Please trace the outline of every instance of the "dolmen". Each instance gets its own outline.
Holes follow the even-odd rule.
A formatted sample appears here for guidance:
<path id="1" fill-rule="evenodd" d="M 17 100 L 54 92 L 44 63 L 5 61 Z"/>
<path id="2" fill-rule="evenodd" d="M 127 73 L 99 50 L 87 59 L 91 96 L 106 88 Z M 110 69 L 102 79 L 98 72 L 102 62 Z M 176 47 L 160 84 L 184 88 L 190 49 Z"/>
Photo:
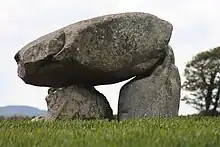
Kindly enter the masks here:
<path id="1" fill-rule="evenodd" d="M 172 24 L 167 21 L 163 20 L 152 14 L 140 12 L 128 12 L 126 13 L 121 13 L 105 15 L 77 22 L 45 35 L 29 43 L 18 51 L 15 55 L 14 58 L 17 63 L 17 75 L 27 84 L 40 87 L 48 87 L 48 94 L 45 99 L 48 107 L 48 114 L 43 118 L 46 120 L 61 120 L 82 119 L 86 120 L 95 119 L 113 119 L 113 112 L 108 101 L 105 96 L 96 90 L 94 86 L 112 84 L 131 79 L 129 82 L 122 86 L 119 94 L 117 119 L 122 120 L 156 116 L 167 117 L 174 117 L 178 115 L 180 99 L 181 82 L 178 69 L 175 65 L 175 61 L 173 49 L 169 44 L 172 34 L 173 28 Z"/>

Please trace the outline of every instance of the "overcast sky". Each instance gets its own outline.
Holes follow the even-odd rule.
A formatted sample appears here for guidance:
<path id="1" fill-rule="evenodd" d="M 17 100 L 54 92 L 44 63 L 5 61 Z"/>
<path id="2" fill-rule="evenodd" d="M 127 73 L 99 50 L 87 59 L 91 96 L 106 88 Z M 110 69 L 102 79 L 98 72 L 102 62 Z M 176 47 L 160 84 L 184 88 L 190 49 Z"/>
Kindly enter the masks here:
<path id="1" fill-rule="evenodd" d="M 16 63 L 13 58 L 14 54 L 22 47 L 31 41 L 41 36 L 56 30 L 70 24 L 81 20 L 111 13 L 139 11 L 153 14 L 172 23 L 174 28 L 170 44 L 174 50 L 176 61 L 176 65 L 179 69 L 181 76 L 182 76 L 185 65 L 185 63 L 191 59 L 191 57 L 197 53 L 220 45 L 220 41 L 219 37 L 220 31 L 220 16 L 220 0 L 78 0 L 0 0 L 0 42 L 1 46 L 0 53 L 0 106 L 11 105 L 27 105 L 37 107 L 41 109 L 46 109 L 45 97 L 47 94 L 47 88 L 37 87 L 25 84 L 22 80 L 18 78 L 16 73 L 17 67 Z M 105 95 L 109 101 L 115 113 L 117 113 L 117 104 L 119 89 L 125 82 L 106 86 L 100 86 L 96 88 Z M 180 109 L 180 114 L 187 114 L 196 112 L 191 107 L 181 102 Z"/>

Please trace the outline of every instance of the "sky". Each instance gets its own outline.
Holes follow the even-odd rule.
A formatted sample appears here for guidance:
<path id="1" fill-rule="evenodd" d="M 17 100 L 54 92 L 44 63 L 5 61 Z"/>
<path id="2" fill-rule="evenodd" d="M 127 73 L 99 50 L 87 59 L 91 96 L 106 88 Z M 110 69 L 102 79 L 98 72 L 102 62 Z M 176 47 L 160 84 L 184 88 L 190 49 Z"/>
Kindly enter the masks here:
<path id="1" fill-rule="evenodd" d="M 220 33 L 220 16 L 220 0 L 109 0 L 107 1 L 101 0 L 34 0 L 0 0 L 0 42 L 1 46 L 0 53 L 0 106 L 11 105 L 27 105 L 43 109 L 47 109 L 45 99 L 48 87 L 38 87 L 25 84 L 17 75 L 17 65 L 13 58 L 16 52 L 25 45 L 41 36 L 56 30 L 67 25 L 86 19 L 98 16 L 115 13 L 126 12 L 143 12 L 153 14 L 160 18 L 168 21 L 172 24 L 174 28 L 170 42 L 175 54 L 176 66 L 178 67 L 183 83 L 183 73 L 186 62 L 199 52 L 215 47 L 220 45 L 219 35 Z M 119 91 L 121 87 L 126 81 L 115 84 L 95 87 L 106 96 L 115 114 L 117 113 L 118 97 Z M 181 115 L 191 114 L 196 112 L 192 107 L 181 101 L 179 113 Z M 183 97 L 184 91 L 183 90 L 182 95 Z"/>

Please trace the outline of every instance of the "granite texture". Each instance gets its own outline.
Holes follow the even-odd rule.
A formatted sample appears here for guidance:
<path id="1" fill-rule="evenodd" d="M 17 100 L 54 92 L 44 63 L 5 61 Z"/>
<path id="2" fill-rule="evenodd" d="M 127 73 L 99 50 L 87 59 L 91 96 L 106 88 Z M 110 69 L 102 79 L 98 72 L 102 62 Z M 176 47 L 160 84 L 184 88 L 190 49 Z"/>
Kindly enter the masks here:
<path id="1" fill-rule="evenodd" d="M 79 119 L 83 120 L 100 119 L 105 119 L 112 120 L 113 118 L 113 112 L 107 100 L 104 95 L 97 91 L 94 87 L 90 87 L 78 85 L 72 85 L 72 86 L 61 88 L 51 88 L 48 90 L 48 94 L 46 98 L 47 105 L 48 109 L 48 114 L 46 118 L 48 120 L 70 120 Z"/>
<path id="2" fill-rule="evenodd" d="M 55 88 L 81 84 L 94 85 L 113 84 L 143 74 L 150 69 L 164 56 L 165 52 L 163 46 L 165 46 L 169 43 L 172 33 L 173 28 L 172 24 L 167 21 L 161 19 L 154 15 L 140 12 L 131 12 L 127 13 L 122 13 L 105 15 L 77 22 L 45 35 L 31 42 L 18 51 L 14 57 L 18 66 L 17 74 L 27 84 L 38 86 L 54 87 Z"/>
<path id="3" fill-rule="evenodd" d="M 179 72 L 177 68 L 174 63 L 174 56 L 171 46 L 167 50 L 167 54 L 164 60 L 154 69 L 144 77 L 137 77 L 133 79 L 127 83 L 121 88 L 120 93 L 118 107 L 118 120 L 131 119 L 135 119 L 135 118 L 159 116 L 164 117 L 173 117 L 178 116 L 180 98 L 181 82 Z"/>

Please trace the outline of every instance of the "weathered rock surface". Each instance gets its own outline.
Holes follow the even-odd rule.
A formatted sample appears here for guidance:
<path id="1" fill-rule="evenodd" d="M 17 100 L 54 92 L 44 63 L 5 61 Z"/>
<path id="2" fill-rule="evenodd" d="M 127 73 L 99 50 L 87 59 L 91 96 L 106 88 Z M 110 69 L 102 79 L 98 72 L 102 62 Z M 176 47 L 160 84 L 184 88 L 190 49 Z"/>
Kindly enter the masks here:
<path id="1" fill-rule="evenodd" d="M 118 108 L 118 118 L 119 120 L 139 118 L 142 117 L 160 116 L 167 117 L 173 117 L 178 115 L 180 99 L 181 82 L 178 70 L 174 64 L 174 56 L 171 46 L 167 51 L 167 55 L 164 61 L 151 72 L 150 71 L 146 77 L 137 77 L 133 79 L 127 83 L 121 88 L 120 92 Z"/>
<path id="2" fill-rule="evenodd" d="M 169 43 L 172 33 L 173 28 L 170 23 L 153 15 L 145 13 L 134 12 L 132 13 L 125 13 L 106 15 L 78 22 L 65 27 L 37 39 L 23 47 L 14 57 L 18 65 L 18 75 L 25 83 L 37 86 L 60 87 L 65 87 L 71 85 L 85 84 L 90 85 L 99 85 L 116 83 L 128 79 L 132 77 L 141 75 L 154 66 L 161 58 L 165 53 L 163 46 L 165 46 Z"/>
<path id="3" fill-rule="evenodd" d="M 46 117 L 42 119 L 45 119 L 50 121 L 57 120 L 62 120 L 81 119 L 85 120 L 96 119 L 109 119 L 109 120 L 113 119 L 113 112 L 107 100 L 104 95 L 100 93 L 93 87 L 78 86 L 74 85 L 75 86 L 71 86 L 63 88 L 50 88 L 48 91 L 48 95 L 46 98 L 47 105 L 48 109 L 48 113 Z"/>

